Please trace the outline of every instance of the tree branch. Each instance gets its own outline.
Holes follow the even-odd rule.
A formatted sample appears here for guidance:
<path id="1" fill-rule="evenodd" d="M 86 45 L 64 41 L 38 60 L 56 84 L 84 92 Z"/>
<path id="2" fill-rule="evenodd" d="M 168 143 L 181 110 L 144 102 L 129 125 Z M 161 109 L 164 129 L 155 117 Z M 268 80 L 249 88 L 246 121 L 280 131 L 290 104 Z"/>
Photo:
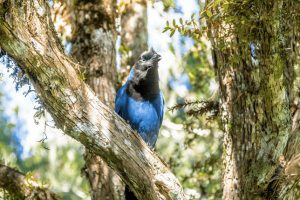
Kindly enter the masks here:
<path id="1" fill-rule="evenodd" d="M 197 100 L 195 101 L 186 101 L 182 103 L 177 104 L 169 109 L 171 111 L 177 110 L 179 109 L 188 108 L 186 113 L 190 116 L 200 116 L 205 114 L 210 113 L 210 116 L 207 118 L 210 119 L 217 116 L 219 113 L 219 102 L 216 100 Z"/>
<path id="2" fill-rule="evenodd" d="M 28 75 L 40 98 L 55 121 L 57 126 L 67 134 L 81 143 L 91 151 L 100 156 L 107 162 L 110 167 L 114 169 L 129 186 L 139 199 L 147 199 L 151 200 L 166 199 L 185 199 L 181 185 L 176 178 L 158 156 L 153 153 L 138 135 L 131 129 L 129 125 L 114 112 L 102 103 L 98 99 L 90 88 L 79 78 L 78 74 L 79 64 L 75 63 L 68 57 L 64 54 L 62 49 L 55 34 L 49 13 L 49 8 L 46 2 L 41 0 L 34 0 L 18 1 L 14 0 L 8 1 L 0 0 L 0 44 L 1 48 L 14 58 L 21 67 Z"/>
<path id="3" fill-rule="evenodd" d="M 54 200 L 58 199 L 57 196 L 46 188 L 41 187 L 33 180 L 29 177 L 28 177 L 24 174 L 16 170 L 2 164 L 0 164 L 0 188 L 2 188 L 8 192 L 12 197 L 19 199 L 33 199 L 50 200 Z"/>
<path id="4" fill-rule="evenodd" d="M 286 146 L 284 155 L 280 159 L 279 165 L 274 176 L 273 177 L 270 182 L 269 187 L 272 188 L 271 191 L 276 191 L 278 198 L 284 198 L 288 194 L 293 196 L 293 190 L 298 188 L 294 187 L 297 186 L 300 180 L 300 148 L 299 150 L 300 142 L 300 123 L 299 125 L 300 117 L 300 110 L 298 105 L 292 119 L 292 130 L 290 135 Z"/>

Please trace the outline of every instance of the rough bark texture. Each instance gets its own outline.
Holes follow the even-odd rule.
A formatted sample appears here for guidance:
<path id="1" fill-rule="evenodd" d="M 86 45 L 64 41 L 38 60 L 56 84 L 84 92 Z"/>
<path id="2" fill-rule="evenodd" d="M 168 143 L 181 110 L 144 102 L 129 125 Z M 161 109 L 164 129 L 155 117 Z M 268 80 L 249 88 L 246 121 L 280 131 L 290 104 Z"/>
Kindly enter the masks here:
<path id="1" fill-rule="evenodd" d="M 291 90 L 293 83 L 293 67 L 294 55 L 293 30 L 288 25 L 290 13 L 286 13 L 287 8 L 293 8 L 292 1 L 278 1 L 242 1 L 238 3 L 234 1 L 228 1 L 225 9 L 220 7 L 212 10 L 216 13 L 226 11 L 222 21 L 213 21 L 208 18 L 211 41 L 214 47 L 214 56 L 215 68 L 220 87 L 222 120 L 225 132 L 224 139 L 224 150 L 223 199 L 229 200 L 238 199 L 281 199 L 287 195 L 291 186 L 295 183 L 287 179 L 287 167 L 284 163 L 284 158 L 289 145 L 288 140 L 292 131 L 292 118 L 290 110 L 291 96 Z M 255 46 L 256 57 L 251 56 L 251 43 Z M 292 158 L 290 154 L 288 159 Z"/>
<path id="2" fill-rule="evenodd" d="M 50 200 L 54 200 L 59 199 L 57 196 L 46 188 L 40 187 L 36 185 L 38 185 L 35 180 L 16 170 L 2 164 L 0 164 L 0 188 L 1 188 L 8 192 L 10 196 L 14 199 L 29 199 Z"/>
<path id="3" fill-rule="evenodd" d="M 117 38 L 115 21 L 116 15 L 116 0 L 100 0 L 98 1 L 89 2 L 83 1 L 77 1 L 73 7 L 74 31 L 74 42 L 72 50 L 72 55 L 82 66 L 81 71 L 83 74 L 86 83 L 90 86 L 101 101 L 111 108 L 114 108 L 116 74 L 116 58 L 115 60 L 116 51 L 115 47 Z M 119 200 L 124 199 L 124 186 L 120 178 L 100 157 L 93 154 L 86 149 L 86 152 L 84 157 L 86 162 L 84 169 L 86 175 L 89 181 L 92 192 L 92 199 L 97 200 Z"/>
<path id="4" fill-rule="evenodd" d="M 0 3 L 0 42 L 1 48 L 11 56 L 27 74 L 31 81 L 38 95 L 46 108 L 52 116 L 57 126 L 67 134 L 81 143 L 95 154 L 101 156 L 105 162 L 119 174 L 122 179 L 131 189 L 139 199 L 147 199 L 151 200 L 166 199 L 185 199 L 181 185 L 176 178 L 159 158 L 158 156 L 153 153 L 143 141 L 139 135 L 134 132 L 126 122 L 122 119 L 111 109 L 103 104 L 78 75 L 80 66 L 64 54 L 55 34 L 49 12 L 49 8 L 46 2 L 41 0 L 11 1 L 2 1 Z"/>
<path id="5" fill-rule="evenodd" d="M 147 0 L 141 0 L 139 1 L 134 1 L 126 5 L 124 10 L 121 16 L 121 46 L 124 51 L 120 53 L 122 53 L 122 67 L 126 67 L 128 69 L 133 66 L 138 59 L 142 52 L 147 49 L 147 41 L 148 37 L 147 26 Z"/>
<path id="6" fill-rule="evenodd" d="M 74 42 L 72 54 L 80 64 L 84 65 L 81 70 L 87 82 L 92 88 L 102 101 L 110 107 L 114 108 L 115 91 L 116 71 L 116 51 L 115 47 L 116 43 L 116 29 L 115 25 L 116 11 L 116 0 L 100 0 L 91 2 L 79 1 L 74 6 L 74 17 L 75 21 Z"/>

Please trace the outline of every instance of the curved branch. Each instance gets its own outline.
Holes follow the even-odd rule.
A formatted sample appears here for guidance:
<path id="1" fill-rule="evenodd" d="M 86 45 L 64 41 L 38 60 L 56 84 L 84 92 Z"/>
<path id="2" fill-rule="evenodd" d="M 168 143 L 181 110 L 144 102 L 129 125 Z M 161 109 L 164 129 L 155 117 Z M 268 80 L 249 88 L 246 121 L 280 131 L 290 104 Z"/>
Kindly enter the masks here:
<path id="1" fill-rule="evenodd" d="M 26 175 L 16 170 L 2 164 L 0 164 L 0 188 L 2 188 L 7 191 L 10 195 L 17 199 L 31 199 L 50 200 L 54 200 L 58 199 L 57 196 L 46 188 L 41 187 L 33 180 L 29 177 L 26 177 Z"/>
<path id="2" fill-rule="evenodd" d="M 185 199 L 182 188 L 177 179 L 155 153 L 151 151 L 138 134 L 134 133 L 130 126 L 113 111 L 99 101 L 91 89 L 79 78 L 78 74 L 79 64 L 74 62 L 64 54 L 55 34 L 49 13 L 49 8 L 46 2 L 41 0 L 37 0 L 15 1 L 17 0 L 5 1 L 0 1 L 0 47 L 16 60 L 21 67 L 28 75 L 40 98 L 55 121 L 57 126 L 67 134 L 81 143 L 91 151 L 100 156 L 116 171 L 136 195 L 140 199 L 158 200 L 159 199 Z"/>

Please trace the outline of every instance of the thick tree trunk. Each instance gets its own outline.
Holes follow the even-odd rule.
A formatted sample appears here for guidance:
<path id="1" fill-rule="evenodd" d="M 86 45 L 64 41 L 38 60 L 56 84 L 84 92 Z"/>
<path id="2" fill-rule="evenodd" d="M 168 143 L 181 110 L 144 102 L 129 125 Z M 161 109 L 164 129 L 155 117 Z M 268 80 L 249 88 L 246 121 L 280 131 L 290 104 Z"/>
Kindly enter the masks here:
<path id="1" fill-rule="evenodd" d="M 10 196 L 14 199 L 29 199 L 50 200 L 54 200 L 59 199 L 57 196 L 46 188 L 39 186 L 37 185 L 39 185 L 33 178 L 29 177 L 28 177 L 24 174 L 16 170 L 2 164 L 0 164 L 0 188 L 1 188 L 8 192 Z"/>
<path id="2" fill-rule="evenodd" d="M 74 62 L 64 54 L 60 44 L 55 34 L 52 22 L 49 13 L 49 8 L 46 2 L 41 0 L 36 0 L 16 1 L 13 0 L 9 1 L 0 1 L 0 42 L 1 48 L 11 56 L 27 74 L 31 81 L 38 95 L 46 108 L 52 116 L 57 126 L 70 136 L 80 142 L 91 151 L 102 158 L 110 167 L 114 169 L 131 189 L 139 199 L 147 199 L 151 200 L 166 199 L 185 199 L 182 189 L 178 181 L 166 166 L 148 147 L 143 141 L 140 136 L 133 131 L 128 124 L 113 111 L 102 103 L 78 75 L 80 66 Z"/>
<path id="3" fill-rule="evenodd" d="M 116 14 L 116 0 L 100 0 L 98 1 L 89 2 L 83 1 L 77 1 L 73 7 L 74 23 L 74 42 L 72 50 L 72 54 L 82 66 L 81 72 L 82 72 L 86 82 L 93 90 L 100 100 L 113 109 L 114 108 L 116 73 L 116 58 L 115 60 L 116 51 L 115 47 L 116 43 L 116 26 L 115 22 Z M 120 178 L 100 157 L 93 154 L 87 149 L 84 157 L 86 162 L 84 170 L 90 184 L 92 195 L 92 199 L 97 200 L 119 200 L 124 199 L 124 186 Z"/>
<path id="4" fill-rule="evenodd" d="M 290 109 L 291 91 L 293 83 L 293 62 L 294 58 L 293 51 L 294 47 L 292 41 L 293 33 L 287 25 L 288 19 L 287 8 L 291 8 L 291 1 L 242 1 L 238 3 L 234 1 L 227 1 L 226 7 L 215 7 L 214 13 L 224 12 L 219 21 L 213 21 L 208 17 L 208 25 L 210 32 L 210 37 L 214 47 L 214 58 L 217 77 L 220 85 L 222 120 L 225 132 L 224 139 L 224 150 L 223 199 L 229 200 L 240 199 L 275 199 L 284 197 L 287 193 L 290 184 L 287 178 L 286 167 L 283 162 L 290 135 L 292 131 L 292 121 Z M 281 187 L 287 189 L 283 191 Z"/>

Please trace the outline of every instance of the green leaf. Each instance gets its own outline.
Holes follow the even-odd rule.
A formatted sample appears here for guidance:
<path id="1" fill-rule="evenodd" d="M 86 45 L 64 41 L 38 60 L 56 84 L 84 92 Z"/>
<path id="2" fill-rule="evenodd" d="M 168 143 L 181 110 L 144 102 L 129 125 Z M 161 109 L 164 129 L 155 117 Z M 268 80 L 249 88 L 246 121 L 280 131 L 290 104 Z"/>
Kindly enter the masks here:
<path id="1" fill-rule="evenodd" d="M 216 7 L 218 4 L 222 2 L 222 0 L 215 0 L 212 7 Z"/>
<path id="2" fill-rule="evenodd" d="M 181 17 L 179 20 L 181 25 L 183 25 L 183 19 Z"/>
<path id="3" fill-rule="evenodd" d="M 192 21 L 193 26 L 197 26 L 197 24 L 195 20 Z"/>
<path id="4" fill-rule="evenodd" d="M 194 12 L 191 16 L 191 19 L 194 19 L 195 14 Z"/>
<path id="5" fill-rule="evenodd" d="M 171 37 L 174 35 L 175 31 L 175 29 L 173 29 L 170 34 L 170 38 Z"/>
<path id="6" fill-rule="evenodd" d="M 163 31 L 161 32 L 164 33 L 170 29 L 170 27 L 165 27 Z"/>
<path id="7" fill-rule="evenodd" d="M 210 10 L 206 10 L 206 13 L 209 18 L 212 17 L 212 12 Z"/>
<path id="8" fill-rule="evenodd" d="M 173 21 L 173 26 L 176 27 L 176 22 L 174 18 Z"/>

